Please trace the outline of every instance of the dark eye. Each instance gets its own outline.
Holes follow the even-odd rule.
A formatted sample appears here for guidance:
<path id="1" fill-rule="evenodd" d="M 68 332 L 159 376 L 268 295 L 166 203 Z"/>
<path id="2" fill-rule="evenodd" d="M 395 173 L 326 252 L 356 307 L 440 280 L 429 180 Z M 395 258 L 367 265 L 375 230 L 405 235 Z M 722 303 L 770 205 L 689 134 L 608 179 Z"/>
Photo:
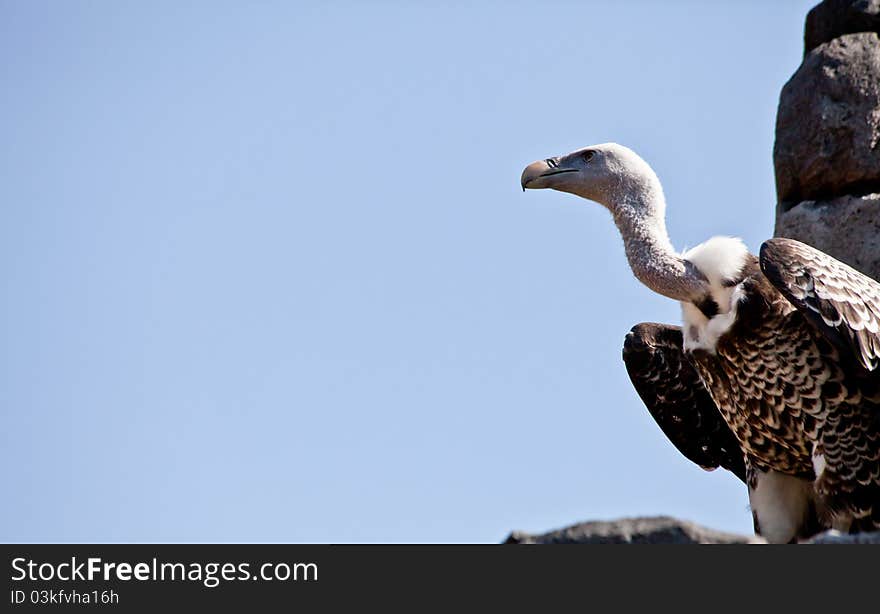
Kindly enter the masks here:
<path id="1" fill-rule="evenodd" d="M 591 150 L 587 150 L 582 154 L 585 161 L 588 162 L 594 157 L 595 153 L 595 151 Z"/>

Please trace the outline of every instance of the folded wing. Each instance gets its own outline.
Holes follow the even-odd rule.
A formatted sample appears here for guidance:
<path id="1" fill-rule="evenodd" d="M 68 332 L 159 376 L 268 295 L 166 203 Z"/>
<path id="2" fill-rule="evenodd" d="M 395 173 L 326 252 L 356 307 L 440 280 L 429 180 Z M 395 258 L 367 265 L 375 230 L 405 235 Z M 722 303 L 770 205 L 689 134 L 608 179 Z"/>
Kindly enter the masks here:
<path id="1" fill-rule="evenodd" d="M 880 283 L 821 251 L 793 239 L 776 238 L 765 241 L 760 250 L 760 265 L 765 276 L 826 338 L 857 363 L 865 373 L 878 373 L 880 364 Z"/>
<path id="2" fill-rule="evenodd" d="M 630 378 L 637 392 L 658 425 L 673 445 L 687 458 L 705 469 L 726 468 L 745 482 L 746 474 L 742 449 L 684 352 L 682 334 L 680 327 L 653 323 L 645 323 L 635 326 L 627 336 L 623 347 L 623 358 Z"/>

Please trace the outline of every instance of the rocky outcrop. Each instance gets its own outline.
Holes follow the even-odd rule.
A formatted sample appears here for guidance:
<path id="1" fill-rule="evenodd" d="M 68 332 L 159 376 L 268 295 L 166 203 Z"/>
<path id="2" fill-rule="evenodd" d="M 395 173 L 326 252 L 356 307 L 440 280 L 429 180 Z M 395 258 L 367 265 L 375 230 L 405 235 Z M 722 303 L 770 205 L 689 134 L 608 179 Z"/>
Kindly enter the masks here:
<path id="1" fill-rule="evenodd" d="M 876 532 L 852 534 L 845 534 L 832 530 L 817 535 L 810 539 L 807 543 L 818 544 L 880 544 L 880 532 Z"/>
<path id="2" fill-rule="evenodd" d="M 804 200 L 832 198 L 846 194 L 880 191 L 880 79 L 880 37 L 874 33 L 847 34 L 813 50 L 782 90 L 777 117 L 774 158 L 778 199 L 784 208 Z"/>
<path id="3" fill-rule="evenodd" d="M 807 14 L 804 37 L 805 55 L 820 45 L 846 34 L 861 32 L 880 32 L 880 0 L 826 0 L 815 7 Z"/>
<path id="4" fill-rule="evenodd" d="M 510 544 L 718 544 L 763 543 L 762 539 L 756 537 L 722 532 L 706 528 L 694 523 L 664 516 L 654 517 L 628 518 L 611 521 L 601 521 L 585 522 L 542 534 L 534 535 L 516 531 L 511 533 L 503 543 Z"/>
<path id="5" fill-rule="evenodd" d="M 880 277 L 880 96 L 880 0 L 825 0 L 808 14 L 805 30 L 806 55 L 801 65 L 782 90 L 777 117 L 774 159 L 778 203 L 775 236 L 795 238 L 830 254 L 874 278 Z"/>
<path id="6" fill-rule="evenodd" d="M 759 537 L 721 532 L 686 521 L 664 516 L 652 517 L 628 518 L 611 521 L 598 521 L 581 523 L 543 534 L 529 534 L 515 531 L 509 535 L 503 543 L 508 544 L 766 544 L 765 540 Z M 817 535 L 802 543 L 815 544 L 880 544 L 880 532 L 864 533 L 850 535 L 831 530 Z"/>
<path id="7" fill-rule="evenodd" d="M 848 263 L 855 268 L 875 278 L 880 279 L 880 216 L 880 193 L 861 196 L 848 196 L 822 201 L 805 201 L 780 215 L 776 235 L 792 237 L 821 249 Z"/>

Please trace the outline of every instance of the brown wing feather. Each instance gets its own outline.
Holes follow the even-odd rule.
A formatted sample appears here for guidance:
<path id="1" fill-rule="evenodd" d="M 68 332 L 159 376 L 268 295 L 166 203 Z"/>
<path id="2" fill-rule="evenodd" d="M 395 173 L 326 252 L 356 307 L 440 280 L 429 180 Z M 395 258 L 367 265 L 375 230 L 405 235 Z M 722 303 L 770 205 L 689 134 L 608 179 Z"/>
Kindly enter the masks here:
<path id="1" fill-rule="evenodd" d="M 867 372 L 880 372 L 880 283 L 821 251 L 793 239 L 775 238 L 762 243 L 760 254 L 760 267 L 767 279 L 828 339 L 848 355 Z"/>
<path id="2" fill-rule="evenodd" d="M 658 425 L 673 445 L 688 459 L 706 469 L 714 469 L 720 466 L 729 470 L 745 482 L 746 472 L 741 448 L 684 352 L 681 328 L 674 326 L 650 323 L 636 325 L 627 336 L 623 347 L 623 358 L 630 378 L 637 392 Z"/>

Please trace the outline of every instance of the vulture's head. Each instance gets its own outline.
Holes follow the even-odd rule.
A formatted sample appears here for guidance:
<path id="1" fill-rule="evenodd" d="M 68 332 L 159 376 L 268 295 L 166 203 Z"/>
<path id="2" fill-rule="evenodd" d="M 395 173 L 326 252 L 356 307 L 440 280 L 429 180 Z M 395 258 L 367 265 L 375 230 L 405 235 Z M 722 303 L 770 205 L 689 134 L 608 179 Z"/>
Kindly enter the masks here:
<path id="1" fill-rule="evenodd" d="M 604 143 L 583 148 L 568 154 L 536 161 L 525 168 L 521 177 L 522 190 L 548 188 L 577 195 L 605 206 L 614 213 L 622 206 L 662 202 L 662 189 L 655 173 L 645 161 L 629 148 L 615 143 Z"/>

